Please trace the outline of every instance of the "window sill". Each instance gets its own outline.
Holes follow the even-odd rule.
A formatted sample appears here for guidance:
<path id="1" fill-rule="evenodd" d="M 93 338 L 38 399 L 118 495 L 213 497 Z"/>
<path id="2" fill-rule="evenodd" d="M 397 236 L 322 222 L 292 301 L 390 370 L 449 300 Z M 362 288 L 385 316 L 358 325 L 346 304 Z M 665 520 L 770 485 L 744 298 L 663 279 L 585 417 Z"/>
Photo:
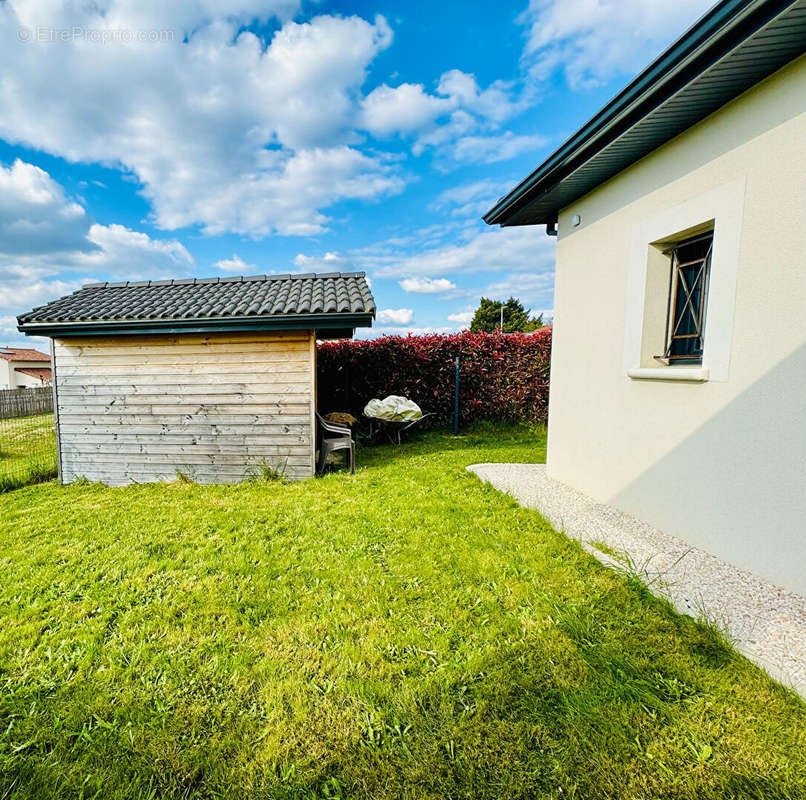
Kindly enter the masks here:
<path id="1" fill-rule="evenodd" d="M 645 367 L 629 369 L 627 372 L 628 377 L 635 380 L 683 381 L 686 382 L 704 382 L 709 380 L 709 372 L 708 368 L 700 367 L 678 367 L 671 366 L 655 368 Z"/>

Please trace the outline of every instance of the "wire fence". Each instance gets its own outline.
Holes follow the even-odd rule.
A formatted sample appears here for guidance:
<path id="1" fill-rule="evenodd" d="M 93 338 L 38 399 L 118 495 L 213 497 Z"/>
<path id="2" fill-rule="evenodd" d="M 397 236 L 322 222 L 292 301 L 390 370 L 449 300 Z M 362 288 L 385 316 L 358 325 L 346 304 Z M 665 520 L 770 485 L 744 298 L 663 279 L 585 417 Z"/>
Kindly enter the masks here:
<path id="1" fill-rule="evenodd" d="M 58 475 L 55 429 L 52 394 L 50 388 L 0 391 L 0 492 L 8 491 L 19 487 L 52 479 Z"/>

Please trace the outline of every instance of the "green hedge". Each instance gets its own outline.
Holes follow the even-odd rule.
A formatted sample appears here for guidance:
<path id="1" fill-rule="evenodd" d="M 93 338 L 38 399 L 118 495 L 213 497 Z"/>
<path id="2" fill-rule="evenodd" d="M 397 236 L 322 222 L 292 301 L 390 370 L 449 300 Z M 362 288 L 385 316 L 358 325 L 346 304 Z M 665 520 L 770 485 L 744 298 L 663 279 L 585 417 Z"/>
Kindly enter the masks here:
<path id="1" fill-rule="evenodd" d="M 493 334 L 465 332 L 453 335 L 385 336 L 371 340 L 350 340 L 322 343 L 318 350 L 318 404 L 320 412 L 346 411 L 361 419 L 364 406 L 372 398 L 382 398 L 391 394 L 407 396 L 433 415 L 428 421 L 436 425 L 449 425 L 453 419 L 455 358 L 460 357 L 460 421 L 462 425 L 477 420 L 523 421 L 532 423 L 545 422 L 547 415 L 552 328 L 545 327 L 532 334 Z"/>

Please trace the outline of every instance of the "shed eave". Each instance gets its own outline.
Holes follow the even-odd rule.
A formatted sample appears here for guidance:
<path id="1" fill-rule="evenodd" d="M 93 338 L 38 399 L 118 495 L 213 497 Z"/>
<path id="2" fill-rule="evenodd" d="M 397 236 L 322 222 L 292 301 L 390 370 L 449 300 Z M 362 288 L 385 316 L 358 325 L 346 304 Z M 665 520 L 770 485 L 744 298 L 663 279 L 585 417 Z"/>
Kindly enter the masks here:
<path id="1" fill-rule="evenodd" d="M 17 329 L 24 334 L 56 337 L 63 336 L 77 336 L 190 333 L 241 332 L 269 330 L 290 330 L 349 329 L 372 326 L 374 313 L 354 314 L 324 313 L 320 314 L 261 317 L 196 318 L 192 319 L 148 320 L 44 321 L 19 324 Z"/>

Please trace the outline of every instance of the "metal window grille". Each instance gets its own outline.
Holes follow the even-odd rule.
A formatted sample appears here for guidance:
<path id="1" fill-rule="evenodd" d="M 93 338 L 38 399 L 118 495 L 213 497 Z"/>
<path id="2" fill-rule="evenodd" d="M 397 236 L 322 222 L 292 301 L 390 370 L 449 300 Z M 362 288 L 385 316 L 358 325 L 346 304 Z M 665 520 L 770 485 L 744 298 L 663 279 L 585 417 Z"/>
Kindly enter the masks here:
<path id="1" fill-rule="evenodd" d="M 702 363 L 705 320 L 711 258 L 713 246 L 713 232 L 680 242 L 668 251 L 671 266 L 666 331 L 666 344 L 664 354 L 658 359 L 664 363 Z"/>

